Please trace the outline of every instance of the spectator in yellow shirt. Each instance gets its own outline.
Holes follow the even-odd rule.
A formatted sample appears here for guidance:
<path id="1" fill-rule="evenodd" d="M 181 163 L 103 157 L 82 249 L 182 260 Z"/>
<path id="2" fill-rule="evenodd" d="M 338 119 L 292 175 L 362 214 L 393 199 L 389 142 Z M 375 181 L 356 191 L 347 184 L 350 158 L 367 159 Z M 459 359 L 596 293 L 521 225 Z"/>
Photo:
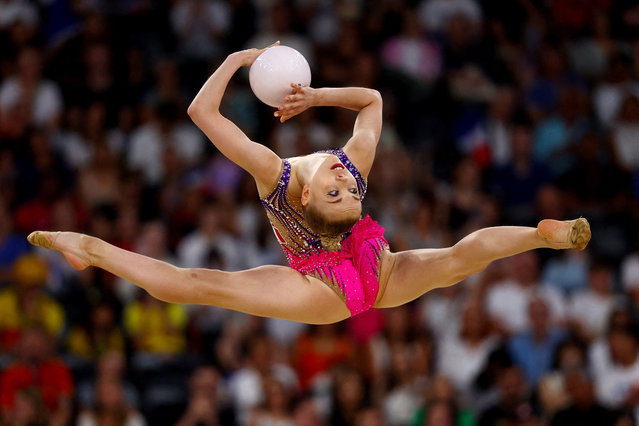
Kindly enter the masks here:
<path id="1" fill-rule="evenodd" d="M 67 351 L 71 354 L 89 361 L 95 360 L 106 353 L 113 352 L 124 353 L 125 345 L 124 335 L 116 323 L 115 314 L 112 306 L 107 303 L 102 303 L 92 308 L 90 320 L 87 324 L 78 324 L 73 326 L 69 332 L 67 339 Z"/>
<path id="2" fill-rule="evenodd" d="M 7 351 L 13 349 L 20 338 L 24 330 L 33 326 L 40 327 L 53 337 L 59 337 L 65 324 L 65 316 L 61 305 L 44 291 L 43 286 L 47 282 L 48 269 L 46 263 L 36 255 L 26 254 L 17 259 L 12 269 L 13 278 L 12 283 L 9 287 L 0 291 L 0 352 Z"/>
<path id="3" fill-rule="evenodd" d="M 185 332 L 188 321 L 188 317 L 184 306 L 163 302 L 150 296 L 145 291 L 139 300 L 127 305 L 124 312 L 124 324 L 126 333 L 131 339 L 134 350 L 151 354 L 166 355 L 178 354 L 185 350 L 186 345 Z"/>

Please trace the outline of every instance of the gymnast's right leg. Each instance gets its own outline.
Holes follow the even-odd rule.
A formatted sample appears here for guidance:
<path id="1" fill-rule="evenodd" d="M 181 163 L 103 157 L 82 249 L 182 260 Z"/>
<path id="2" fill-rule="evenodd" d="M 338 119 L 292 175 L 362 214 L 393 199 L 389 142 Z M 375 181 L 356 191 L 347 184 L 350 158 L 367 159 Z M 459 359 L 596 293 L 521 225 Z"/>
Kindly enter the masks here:
<path id="1" fill-rule="evenodd" d="M 27 237 L 32 244 L 61 251 L 74 268 L 83 269 L 89 266 L 96 266 L 127 280 L 144 289 L 159 300 L 174 303 L 213 305 L 265 317 L 272 317 L 314 324 L 332 323 L 348 318 L 350 313 L 345 304 L 337 294 L 321 281 L 304 275 L 288 267 L 270 265 L 243 271 L 232 272 L 204 269 L 186 269 L 116 247 L 97 238 L 72 232 L 48 232 L 36 231 Z"/>

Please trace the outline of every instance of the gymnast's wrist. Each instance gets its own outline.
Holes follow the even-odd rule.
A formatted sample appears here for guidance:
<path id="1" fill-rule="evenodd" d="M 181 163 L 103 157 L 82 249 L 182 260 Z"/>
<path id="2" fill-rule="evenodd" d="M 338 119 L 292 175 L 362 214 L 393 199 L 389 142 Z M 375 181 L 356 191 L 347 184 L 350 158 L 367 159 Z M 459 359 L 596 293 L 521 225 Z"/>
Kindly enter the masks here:
<path id="1" fill-rule="evenodd" d="M 330 104 L 327 99 L 327 88 L 309 88 L 307 89 L 311 89 L 309 93 L 309 102 L 310 106 L 316 106 L 314 107 L 323 106 L 327 106 Z"/>

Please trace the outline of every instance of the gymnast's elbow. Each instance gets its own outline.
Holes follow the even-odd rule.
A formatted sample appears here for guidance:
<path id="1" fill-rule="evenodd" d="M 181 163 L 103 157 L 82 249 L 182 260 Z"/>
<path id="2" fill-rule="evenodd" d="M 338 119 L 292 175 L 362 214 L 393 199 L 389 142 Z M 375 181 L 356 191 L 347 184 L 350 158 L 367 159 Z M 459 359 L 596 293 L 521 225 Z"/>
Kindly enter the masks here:
<path id="1" fill-rule="evenodd" d="M 200 103 L 197 99 L 197 98 L 192 101 L 187 110 L 187 113 L 192 120 L 195 121 L 198 117 L 202 115 L 202 107 Z"/>
<path id="2" fill-rule="evenodd" d="M 369 89 L 372 96 L 373 97 L 373 101 L 381 104 L 382 102 L 383 104 L 383 99 L 380 92 L 377 90 L 373 89 Z"/>

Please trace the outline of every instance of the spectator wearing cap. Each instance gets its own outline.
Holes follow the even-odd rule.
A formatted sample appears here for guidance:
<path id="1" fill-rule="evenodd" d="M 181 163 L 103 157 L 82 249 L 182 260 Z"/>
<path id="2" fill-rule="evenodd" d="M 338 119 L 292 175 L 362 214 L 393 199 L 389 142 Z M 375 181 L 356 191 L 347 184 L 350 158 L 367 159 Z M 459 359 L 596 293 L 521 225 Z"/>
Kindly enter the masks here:
<path id="1" fill-rule="evenodd" d="M 48 270 L 46 264 L 38 257 L 32 254 L 26 254 L 19 258 L 13 266 L 13 284 L 0 292 L 0 348 L 4 351 L 14 348 L 26 328 L 33 326 L 39 326 L 51 336 L 58 337 L 63 330 L 65 319 L 64 311 L 58 302 L 48 295 L 42 287 L 46 284 Z"/>

